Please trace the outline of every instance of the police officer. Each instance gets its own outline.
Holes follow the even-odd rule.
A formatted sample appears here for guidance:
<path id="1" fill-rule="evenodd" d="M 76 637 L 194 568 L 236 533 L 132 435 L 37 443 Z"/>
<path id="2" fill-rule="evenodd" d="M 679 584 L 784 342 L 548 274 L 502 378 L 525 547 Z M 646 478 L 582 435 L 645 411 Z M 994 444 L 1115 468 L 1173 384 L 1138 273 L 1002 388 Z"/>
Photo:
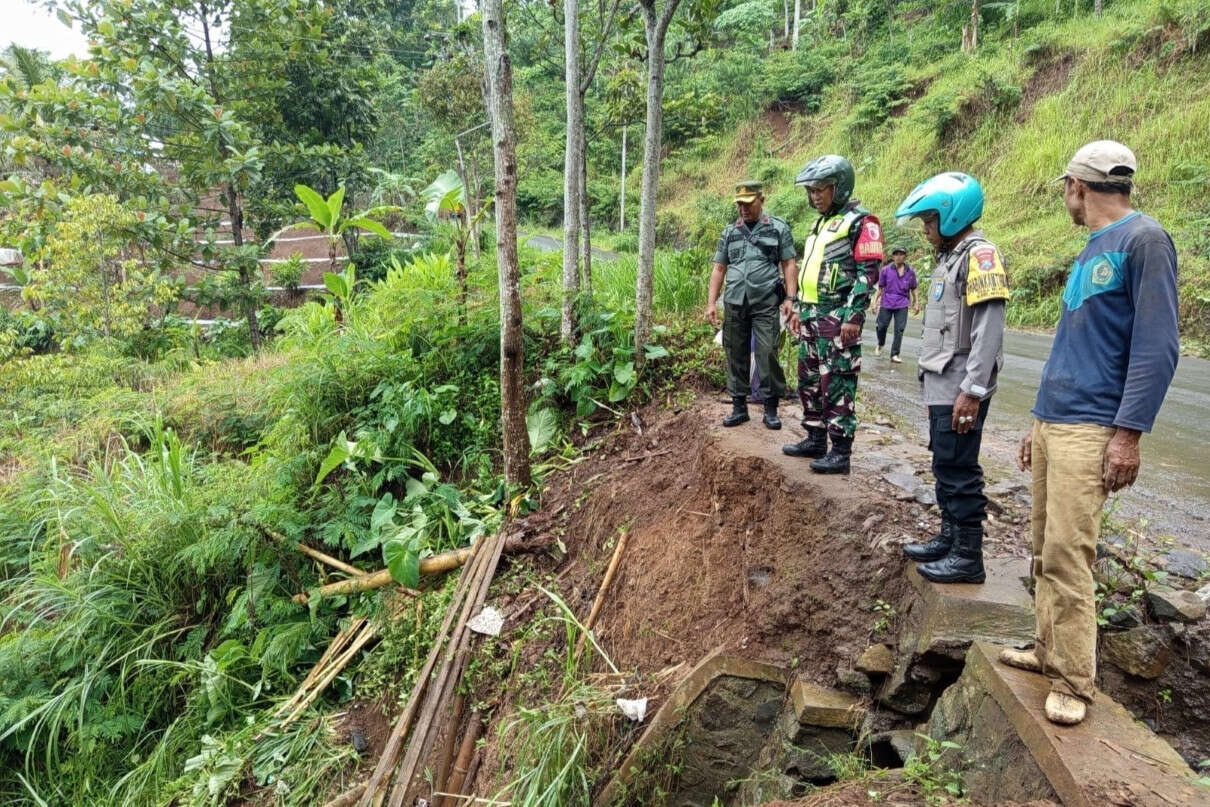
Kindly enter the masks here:
<path id="1" fill-rule="evenodd" d="M 929 430 L 936 495 L 942 518 L 941 532 L 927 543 L 906 545 L 903 550 L 910 559 L 921 562 L 917 569 L 924 578 L 940 583 L 984 582 L 982 542 L 986 505 L 979 456 L 982 431 L 1003 359 L 1002 347 L 1008 289 L 1006 271 L 998 249 L 972 226 L 982 216 L 984 197 L 980 184 L 968 174 L 953 172 L 938 175 L 918 185 L 896 211 L 897 221 L 920 218 L 926 238 L 937 252 L 936 266 L 928 290 L 918 368 L 929 417 Z"/>
<path id="2" fill-rule="evenodd" d="M 852 198 L 856 174 L 850 162 L 842 156 L 826 155 L 810 161 L 797 176 L 795 184 L 806 188 L 812 207 L 820 214 L 805 242 L 799 282 L 799 393 L 803 408 L 803 422 L 808 434 L 805 440 L 781 448 L 786 455 L 815 458 L 810 467 L 814 472 L 849 474 L 851 447 L 857 424 L 855 405 L 857 381 L 861 362 L 860 337 L 866 311 L 883 257 L 882 233 L 879 221 Z"/>
<path id="3" fill-rule="evenodd" d="M 796 253 L 791 229 L 785 221 L 763 211 L 763 187 L 760 182 L 746 181 L 736 184 L 734 198 L 739 214 L 737 219 L 725 228 L 714 255 L 706 317 L 716 328 L 719 323 L 717 303 L 721 291 L 724 305 L 723 342 L 727 357 L 727 382 L 733 405 L 732 412 L 722 420 L 724 426 L 736 426 L 749 420 L 747 405 L 751 356 L 755 357 L 760 393 L 764 403 L 764 426 L 774 430 L 782 428 L 777 412 L 779 398 L 785 393 L 785 377 L 777 353 L 780 333 L 779 316 L 789 319 L 797 285 Z"/>

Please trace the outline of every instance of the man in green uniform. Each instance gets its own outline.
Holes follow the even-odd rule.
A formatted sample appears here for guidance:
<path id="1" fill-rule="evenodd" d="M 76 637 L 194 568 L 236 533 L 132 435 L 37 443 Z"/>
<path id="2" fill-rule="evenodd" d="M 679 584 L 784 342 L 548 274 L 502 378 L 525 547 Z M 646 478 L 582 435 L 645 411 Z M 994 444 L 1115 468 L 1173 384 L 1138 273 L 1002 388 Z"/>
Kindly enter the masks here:
<path id="1" fill-rule="evenodd" d="M 735 426 L 748 421 L 747 396 L 750 382 L 751 358 L 755 357 L 760 393 L 764 403 L 764 425 L 770 429 L 781 429 L 777 413 L 778 401 L 785 391 L 785 377 L 777 355 L 780 331 L 779 316 L 789 320 L 797 285 L 796 255 L 791 229 L 786 222 L 763 211 L 763 186 L 760 182 L 746 181 L 736 185 L 734 198 L 739 214 L 738 219 L 725 228 L 714 255 L 706 317 L 716 328 L 719 324 L 718 301 L 721 292 L 724 305 L 723 342 L 727 357 L 727 379 L 734 410 L 723 420 L 723 426 Z"/>
<path id="2" fill-rule="evenodd" d="M 828 154 L 810 161 L 797 176 L 795 185 L 805 186 L 811 204 L 820 214 L 806 240 L 799 284 L 799 393 L 804 412 L 803 423 L 809 435 L 801 442 L 782 446 L 785 455 L 815 458 L 810 467 L 816 473 L 849 474 L 851 448 L 857 424 L 855 409 L 857 381 L 861 363 L 861 330 L 883 256 L 882 232 L 879 220 L 852 199 L 856 173 L 847 158 Z M 828 451 L 828 436 L 833 447 Z"/>

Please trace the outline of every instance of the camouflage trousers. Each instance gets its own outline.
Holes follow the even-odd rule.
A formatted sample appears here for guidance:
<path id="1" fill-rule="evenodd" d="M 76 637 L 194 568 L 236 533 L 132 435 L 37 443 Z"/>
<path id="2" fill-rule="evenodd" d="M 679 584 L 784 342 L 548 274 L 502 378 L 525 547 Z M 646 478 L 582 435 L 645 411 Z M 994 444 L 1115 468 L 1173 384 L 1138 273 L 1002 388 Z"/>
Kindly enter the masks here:
<path id="1" fill-rule="evenodd" d="M 853 438 L 857 423 L 855 407 L 858 376 L 861 364 L 861 342 L 848 347 L 841 345 L 840 318 L 809 306 L 803 309 L 798 359 L 798 391 L 803 410 L 803 425 L 807 427 L 826 428 L 831 436 Z"/>

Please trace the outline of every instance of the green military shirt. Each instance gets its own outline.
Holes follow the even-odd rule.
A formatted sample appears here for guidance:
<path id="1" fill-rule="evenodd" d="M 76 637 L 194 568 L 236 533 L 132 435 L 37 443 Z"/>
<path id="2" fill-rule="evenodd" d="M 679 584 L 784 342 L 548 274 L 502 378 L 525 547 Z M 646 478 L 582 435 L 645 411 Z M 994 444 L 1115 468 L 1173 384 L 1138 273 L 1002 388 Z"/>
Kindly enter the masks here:
<path id="1" fill-rule="evenodd" d="M 741 305 L 747 302 L 762 302 L 767 298 L 782 279 L 780 262 L 797 257 L 790 225 L 782 219 L 762 212 L 761 217 L 750 230 L 741 218 L 725 227 L 712 261 L 727 267 L 723 297 L 724 304 Z"/>

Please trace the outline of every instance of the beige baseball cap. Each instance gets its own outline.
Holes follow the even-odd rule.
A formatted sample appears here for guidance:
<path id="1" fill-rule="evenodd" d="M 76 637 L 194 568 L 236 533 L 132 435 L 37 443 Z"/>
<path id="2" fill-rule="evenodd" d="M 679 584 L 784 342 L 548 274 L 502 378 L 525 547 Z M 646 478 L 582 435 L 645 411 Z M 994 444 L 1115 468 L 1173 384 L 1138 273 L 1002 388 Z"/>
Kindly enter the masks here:
<path id="1" fill-rule="evenodd" d="M 1068 164 L 1064 173 L 1055 182 L 1069 177 L 1091 182 L 1129 185 L 1137 166 L 1135 155 L 1127 146 L 1113 140 L 1101 140 L 1088 143 L 1078 150 Z"/>

